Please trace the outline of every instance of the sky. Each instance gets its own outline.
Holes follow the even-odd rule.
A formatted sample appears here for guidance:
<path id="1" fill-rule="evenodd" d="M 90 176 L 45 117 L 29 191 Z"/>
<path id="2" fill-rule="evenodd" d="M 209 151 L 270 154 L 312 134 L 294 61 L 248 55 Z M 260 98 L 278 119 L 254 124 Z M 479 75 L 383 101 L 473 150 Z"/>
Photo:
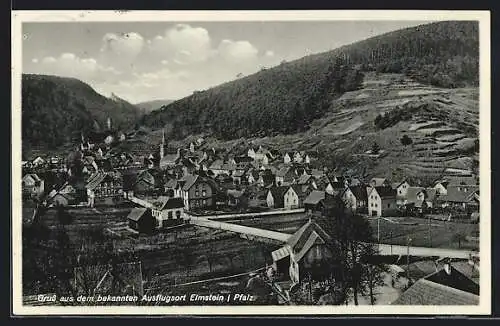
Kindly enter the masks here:
<path id="1" fill-rule="evenodd" d="M 189 95 L 193 92 L 209 88 L 234 79 L 240 76 L 254 73 L 263 67 L 271 67 L 285 60 L 290 61 L 310 54 L 319 53 L 390 31 L 427 23 L 423 21 L 342 21 L 222 22 L 179 22 L 52 22 L 24 23 L 22 28 L 23 36 L 23 73 L 46 74 L 77 78 L 89 84 L 97 91 L 106 96 L 114 94 L 133 103 L 161 99 L 178 99 Z"/>

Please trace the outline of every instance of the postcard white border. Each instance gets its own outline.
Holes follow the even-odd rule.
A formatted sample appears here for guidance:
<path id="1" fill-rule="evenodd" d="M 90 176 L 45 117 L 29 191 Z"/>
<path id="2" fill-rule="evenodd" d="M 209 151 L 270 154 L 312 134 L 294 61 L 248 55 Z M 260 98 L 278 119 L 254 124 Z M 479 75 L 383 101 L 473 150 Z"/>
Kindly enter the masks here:
<path id="1" fill-rule="evenodd" d="M 12 212 L 12 287 L 13 291 L 12 306 L 14 315 L 296 315 L 330 315 L 363 314 L 403 315 L 411 314 L 434 315 L 474 315 L 491 313 L 491 215 L 490 114 L 490 78 L 490 11 L 370 10 L 293 11 L 12 11 L 12 18 L 12 138 Z M 22 33 L 21 26 L 23 22 L 136 22 L 153 21 L 157 22 L 224 21 L 334 21 L 337 20 L 350 20 L 395 21 L 410 20 L 414 21 L 479 20 L 480 41 L 480 232 L 480 304 L 476 306 L 243 306 L 221 307 L 210 306 L 132 307 L 115 306 L 105 307 L 86 306 L 76 307 L 28 307 L 22 305 L 21 249 L 22 245 L 21 231 L 22 227 L 21 194 L 21 148 L 21 85 L 22 63 Z"/>

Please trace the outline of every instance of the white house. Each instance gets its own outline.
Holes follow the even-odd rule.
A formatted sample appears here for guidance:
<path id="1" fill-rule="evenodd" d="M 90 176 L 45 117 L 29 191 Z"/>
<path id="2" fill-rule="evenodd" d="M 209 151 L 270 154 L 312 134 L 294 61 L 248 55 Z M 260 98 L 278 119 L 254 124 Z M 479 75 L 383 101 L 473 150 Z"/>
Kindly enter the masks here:
<path id="1" fill-rule="evenodd" d="M 293 158 L 293 154 L 292 154 L 288 152 L 287 151 L 283 157 L 283 160 L 285 164 L 290 164 L 292 162 Z"/>
<path id="2" fill-rule="evenodd" d="M 46 164 L 46 161 L 42 158 L 40 156 L 36 157 L 32 162 L 32 165 L 36 167 L 41 166 Z"/>
<path id="3" fill-rule="evenodd" d="M 397 191 L 396 192 L 397 197 L 406 197 L 408 189 L 410 186 L 410 184 L 405 180 L 401 182 L 392 183 L 392 188 Z"/>
<path id="4" fill-rule="evenodd" d="M 295 185 L 290 186 L 286 192 L 285 191 L 284 200 L 284 208 L 287 209 L 291 209 L 303 207 L 303 202 L 306 196 L 306 194 L 302 192 L 301 186 L 299 185 L 293 184 Z"/>
<path id="5" fill-rule="evenodd" d="M 157 222 L 156 224 L 157 228 L 161 228 L 173 224 L 173 222 L 178 222 L 184 218 L 184 203 L 182 198 L 166 197 L 162 197 L 157 203 L 153 203 L 152 212 L 153 217 L 155 218 Z"/>
<path id="6" fill-rule="evenodd" d="M 439 180 L 435 182 L 433 187 L 436 191 L 438 195 L 447 195 L 447 193 L 448 181 L 444 180 Z"/>
<path id="7" fill-rule="evenodd" d="M 381 216 L 390 214 L 396 210 L 396 191 L 390 187 L 380 186 L 382 187 L 372 187 L 370 192 L 368 195 L 368 214 L 371 216 Z"/>

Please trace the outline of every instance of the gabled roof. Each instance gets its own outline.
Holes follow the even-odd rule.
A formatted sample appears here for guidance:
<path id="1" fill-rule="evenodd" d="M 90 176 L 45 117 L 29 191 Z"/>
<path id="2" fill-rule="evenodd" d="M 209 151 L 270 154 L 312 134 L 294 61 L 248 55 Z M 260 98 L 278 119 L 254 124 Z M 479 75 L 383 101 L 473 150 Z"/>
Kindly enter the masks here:
<path id="1" fill-rule="evenodd" d="M 287 175 L 291 170 L 291 168 L 289 167 L 284 167 L 280 169 L 276 172 L 276 176 L 279 177 L 283 177 Z"/>
<path id="2" fill-rule="evenodd" d="M 356 199 L 362 201 L 366 201 L 368 196 L 367 197 L 367 192 L 365 187 L 359 186 L 349 186 L 344 192 L 348 189 L 350 190 Z"/>
<path id="3" fill-rule="evenodd" d="M 406 198 L 408 202 L 416 202 L 417 200 L 417 196 L 419 193 L 424 191 L 424 188 L 422 187 L 408 187 L 406 195 Z M 394 187 L 393 189 L 395 189 Z"/>
<path id="4" fill-rule="evenodd" d="M 220 159 L 215 159 L 217 160 L 213 161 L 209 168 L 210 169 L 221 169 L 223 164 L 225 163 Z"/>
<path id="5" fill-rule="evenodd" d="M 395 182 L 391 183 L 391 187 L 394 189 L 397 189 L 398 187 L 408 181 L 406 180 L 401 180 L 403 181 Z"/>
<path id="6" fill-rule="evenodd" d="M 315 244 L 323 244 L 330 241 L 331 237 L 316 223 L 310 220 L 305 224 L 291 236 L 288 240 L 286 244 L 290 247 L 293 252 L 298 254 L 298 260 Z"/>
<path id="7" fill-rule="evenodd" d="M 312 176 L 307 174 L 304 174 L 302 175 L 298 178 L 297 183 L 298 184 L 302 185 L 308 183 L 311 178 L 313 178 Z"/>
<path id="8" fill-rule="evenodd" d="M 471 185 L 463 186 L 465 185 L 457 186 L 453 186 L 449 185 L 447 189 L 447 194 L 440 197 L 441 200 L 451 202 L 464 203 L 471 202 L 474 198 L 474 194 L 479 191 L 479 186 Z"/>
<path id="9" fill-rule="evenodd" d="M 155 209 L 160 210 L 168 209 L 183 208 L 184 204 L 182 198 L 178 197 L 160 197 L 157 201 L 153 203 Z"/>
<path id="10" fill-rule="evenodd" d="M 197 175 L 185 175 L 182 180 L 186 181 L 185 182 L 182 188 L 183 191 L 188 191 L 196 182 L 199 176 Z"/>
<path id="11" fill-rule="evenodd" d="M 144 216 L 148 209 L 146 208 L 133 208 L 127 217 L 127 219 L 134 221 L 138 221 Z"/>
<path id="12" fill-rule="evenodd" d="M 165 184 L 165 188 L 174 189 L 175 189 L 178 183 L 178 181 L 174 179 L 172 179 L 168 180 Z"/>
<path id="13" fill-rule="evenodd" d="M 228 189 L 227 191 L 227 195 L 232 197 L 234 198 L 238 198 L 242 197 L 245 193 L 245 191 L 233 189 Z"/>
<path id="14" fill-rule="evenodd" d="M 381 198 L 395 198 L 396 196 L 396 191 L 389 186 L 382 186 L 380 187 L 374 187 L 374 188 L 377 192 Z"/>
<path id="15" fill-rule="evenodd" d="M 246 173 L 246 171 L 242 170 L 237 170 L 233 173 L 233 177 L 241 177 L 245 175 Z"/>
<path id="16" fill-rule="evenodd" d="M 476 185 L 478 184 L 477 179 L 471 176 L 450 176 L 444 178 L 450 183 L 448 184 L 454 186 L 457 185 Z"/>
<path id="17" fill-rule="evenodd" d="M 296 193 L 299 198 L 303 200 L 307 195 L 304 191 L 303 187 L 302 186 L 297 184 L 294 184 L 289 187 L 289 188 L 293 189 L 295 193 Z"/>
<path id="18" fill-rule="evenodd" d="M 177 154 L 165 154 L 163 158 L 160 159 L 160 165 L 176 164 L 177 161 L 179 157 Z"/>
<path id="19" fill-rule="evenodd" d="M 304 201 L 304 204 L 307 204 L 316 205 L 325 199 L 325 192 L 323 191 L 318 191 L 314 190 L 308 195 Z"/>
<path id="20" fill-rule="evenodd" d="M 468 292 L 463 291 L 447 286 L 430 281 L 426 279 L 420 279 L 407 290 L 396 300 L 391 305 L 479 305 L 479 296 Z"/>
<path id="21" fill-rule="evenodd" d="M 289 188 L 288 186 L 278 186 L 276 187 L 271 187 L 269 190 L 269 191 L 275 200 L 277 199 L 281 199 L 282 202 L 284 195 Z"/>
<path id="22" fill-rule="evenodd" d="M 370 184 L 373 186 L 378 187 L 382 186 L 386 183 L 386 179 L 384 178 L 379 178 L 375 177 L 370 180 Z"/>
<path id="23" fill-rule="evenodd" d="M 27 174 L 23 177 L 23 181 L 25 181 L 25 179 L 31 178 L 36 182 L 40 182 L 41 180 L 37 174 L 31 173 L 33 174 Z"/>

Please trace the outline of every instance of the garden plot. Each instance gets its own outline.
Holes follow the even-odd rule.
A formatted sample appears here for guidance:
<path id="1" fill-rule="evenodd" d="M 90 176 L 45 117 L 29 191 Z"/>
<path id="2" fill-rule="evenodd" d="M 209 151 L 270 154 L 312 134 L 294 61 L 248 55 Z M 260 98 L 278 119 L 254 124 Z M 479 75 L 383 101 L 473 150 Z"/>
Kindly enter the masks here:
<path id="1" fill-rule="evenodd" d="M 425 95 L 438 94 L 447 93 L 447 91 L 438 90 L 432 89 L 412 89 L 410 90 L 401 90 L 397 92 L 398 96 L 421 96 Z"/>
<path id="2" fill-rule="evenodd" d="M 418 132 L 422 133 L 427 136 L 431 136 L 438 137 L 449 135 L 455 135 L 460 134 L 462 133 L 458 130 L 453 128 L 445 127 L 428 127 L 424 128 L 421 128 L 417 130 Z"/>
<path id="3" fill-rule="evenodd" d="M 434 121 L 431 120 L 423 122 L 418 122 L 411 125 L 409 129 L 411 131 L 418 131 L 419 129 L 426 128 L 434 128 L 444 126 L 444 123 L 440 121 Z"/>
<path id="4" fill-rule="evenodd" d="M 456 133 L 458 134 L 448 134 L 437 136 L 436 139 L 439 143 L 457 143 L 457 141 L 461 140 L 466 138 L 466 136 L 460 133 Z"/>

